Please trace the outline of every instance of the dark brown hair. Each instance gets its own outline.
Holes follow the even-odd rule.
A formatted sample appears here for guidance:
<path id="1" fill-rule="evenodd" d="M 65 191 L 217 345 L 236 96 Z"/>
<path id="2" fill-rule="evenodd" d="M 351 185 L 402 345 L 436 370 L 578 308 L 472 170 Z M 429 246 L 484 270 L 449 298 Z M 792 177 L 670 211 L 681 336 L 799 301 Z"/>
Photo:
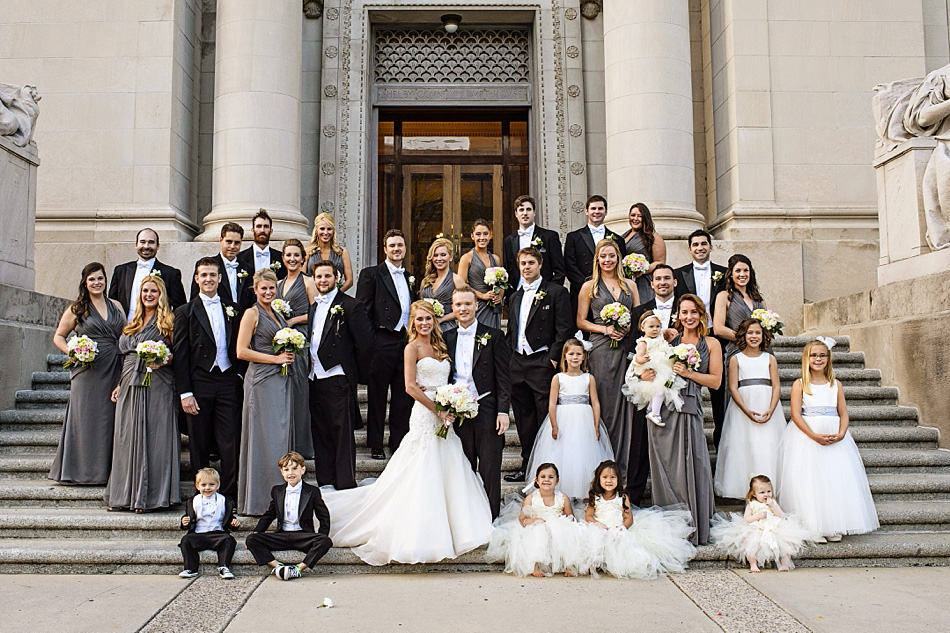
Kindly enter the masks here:
<path id="1" fill-rule="evenodd" d="M 594 507 L 596 497 L 599 496 L 603 497 L 606 492 L 600 483 L 600 478 L 604 471 L 609 469 L 613 470 L 617 478 L 617 483 L 616 494 L 620 496 L 623 501 L 623 509 L 627 510 L 628 508 L 622 476 L 616 462 L 612 460 L 604 460 L 596 467 L 590 487 L 588 496 L 585 501 L 589 507 Z"/>
<path id="2" fill-rule="evenodd" d="M 227 233 L 233 232 L 239 234 L 242 240 L 244 236 L 244 231 L 243 227 L 239 224 L 233 222 L 229 222 L 224 224 L 221 228 L 220 235 L 221 239 L 225 237 Z"/>
<path id="3" fill-rule="evenodd" d="M 532 196 L 526 194 L 518 197 L 514 202 L 514 206 L 516 210 L 525 202 L 531 203 L 532 208 L 536 211 L 537 209 L 536 201 Z"/>
<path id="4" fill-rule="evenodd" d="M 386 232 L 384 236 L 383 245 L 385 246 L 389 238 L 394 237 L 401 237 L 405 242 L 405 236 L 402 230 L 398 229 L 391 229 Z"/>
<path id="5" fill-rule="evenodd" d="M 733 277 L 733 273 L 734 269 L 738 263 L 744 263 L 748 265 L 750 273 L 749 276 L 749 281 L 746 287 L 749 297 L 754 301 L 764 301 L 757 285 L 755 272 L 750 259 L 746 256 L 742 254 L 734 254 L 729 258 L 727 266 L 727 271 L 725 276 L 723 289 L 731 302 L 735 288 Z"/>
<path id="6" fill-rule="evenodd" d="M 295 451 L 290 451 L 282 456 L 278 461 L 278 467 L 282 468 L 290 464 L 292 464 L 306 468 L 306 463 L 304 457 L 299 453 Z"/>
<path id="7" fill-rule="evenodd" d="M 529 246 L 519 250 L 516 257 L 516 262 L 520 263 L 520 258 L 524 255 L 530 256 L 535 258 L 539 264 L 543 264 L 543 256 L 539 249 L 533 246 Z"/>
<path id="8" fill-rule="evenodd" d="M 197 275 L 199 267 L 203 266 L 207 266 L 214 267 L 220 273 L 219 259 L 215 257 L 201 257 L 195 264 L 194 270 L 194 274 Z"/>
<path id="9" fill-rule="evenodd" d="M 318 268 L 323 267 L 327 267 L 331 268 L 335 277 L 339 276 L 339 270 L 335 263 L 330 260 L 317 260 L 313 265 L 310 272 L 312 276 Z"/>
<path id="10" fill-rule="evenodd" d="M 106 283 L 108 280 L 104 266 L 99 262 L 91 262 L 82 269 L 81 278 L 79 285 L 79 293 L 77 299 L 71 304 L 70 309 L 80 322 L 89 316 L 91 301 L 90 294 L 86 284 L 86 281 L 90 275 L 101 270 L 106 278 Z"/>
<path id="11" fill-rule="evenodd" d="M 648 252 L 651 253 L 650 258 L 652 260 L 652 250 L 655 240 L 655 225 L 650 211 L 646 204 L 638 202 L 631 206 L 627 213 L 629 217 L 629 212 L 636 208 L 640 211 L 642 221 L 642 225 L 639 233 Z"/>
<path id="12" fill-rule="evenodd" d="M 260 218 L 266 219 L 268 223 L 271 228 L 273 227 L 273 223 L 271 217 L 264 208 L 260 208 L 258 212 L 252 217 L 252 226 L 257 219 Z"/>
<path id="13" fill-rule="evenodd" d="M 554 470 L 556 477 L 560 480 L 558 468 L 554 463 L 546 462 L 541 464 L 536 468 L 536 472 L 534 480 L 535 487 L 540 488 L 537 484 L 538 478 L 541 472 L 545 470 L 550 469 Z"/>
<path id="14" fill-rule="evenodd" d="M 490 230 L 491 232 L 492 228 L 490 222 L 483 218 L 479 218 L 473 221 L 472 228 L 473 233 L 478 226 L 484 226 Z"/>
<path id="15" fill-rule="evenodd" d="M 748 346 L 745 337 L 748 330 L 752 325 L 759 325 L 762 332 L 762 342 L 760 343 L 759 350 L 762 351 L 770 347 L 773 337 L 771 333 L 756 319 L 748 318 L 740 322 L 736 328 L 735 333 L 735 342 L 736 346 L 740 351 L 744 351 Z"/>
<path id="16" fill-rule="evenodd" d="M 607 206 L 607 201 L 605 197 L 596 193 L 595 195 L 590 196 L 587 200 L 585 204 L 585 209 L 590 207 L 593 202 L 603 202 L 605 207 Z"/>
<path id="17" fill-rule="evenodd" d="M 678 315 L 684 301 L 691 301 L 696 305 L 700 315 L 700 325 L 698 329 L 698 334 L 701 339 L 709 333 L 708 314 L 705 304 L 697 295 L 688 293 L 681 296 L 676 303 L 675 318 L 675 329 L 682 335 L 685 329 L 680 320 Z"/>
<path id="18" fill-rule="evenodd" d="M 772 486 L 772 483 L 769 477 L 763 474 L 753 476 L 750 480 L 749 489 L 745 498 L 747 503 L 751 501 L 754 497 L 754 486 L 756 483 L 765 484 Z M 773 495 L 775 493 L 773 485 Z"/>

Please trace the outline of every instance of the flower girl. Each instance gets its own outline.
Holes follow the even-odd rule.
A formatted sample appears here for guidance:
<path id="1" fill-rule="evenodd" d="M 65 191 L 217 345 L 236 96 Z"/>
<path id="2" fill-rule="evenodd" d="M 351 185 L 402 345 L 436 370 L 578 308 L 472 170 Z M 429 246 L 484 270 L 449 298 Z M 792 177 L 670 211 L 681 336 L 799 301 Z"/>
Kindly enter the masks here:
<path id="1" fill-rule="evenodd" d="M 644 336 L 637 340 L 633 361 L 628 368 L 622 391 L 627 398 L 640 409 L 650 405 L 650 410 L 646 415 L 647 419 L 657 426 L 665 426 L 660 414 L 662 405 L 667 402 L 671 409 L 679 410 L 684 402 L 678 392 L 686 384 L 682 378 L 674 374 L 672 369 L 674 362 L 671 356 L 672 347 L 662 338 L 662 323 L 653 311 L 647 311 L 641 317 L 638 324 Z M 657 376 L 651 381 L 643 381 L 638 378 L 648 369 L 653 369 Z"/>
<path id="2" fill-rule="evenodd" d="M 740 351 L 729 360 L 728 379 L 731 399 L 725 414 L 722 439 L 718 450 L 714 484 L 716 493 L 722 497 L 740 499 L 746 492 L 750 473 L 759 473 L 776 477 L 779 446 L 786 424 L 783 411 L 779 404 L 780 384 L 776 359 L 773 355 L 763 352 L 771 343 L 772 335 L 756 319 L 746 319 L 739 323 L 735 331 L 736 345 Z"/>
<path id="3" fill-rule="evenodd" d="M 588 533 L 595 559 L 592 572 L 598 567 L 618 578 L 652 579 L 661 574 L 684 571 L 687 563 L 694 555 L 696 550 L 687 538 L 694 530 L 689 524 L 691 516 L 687 511 L 665 511 L 657 509 L 643 509 L 633 512 L 628 497 L 621 493 L 623 486 L 616 463 L 609 460 L 598 464 L 586 501 L 585 519 L 589 525 Z"/>
<path id="4" fill-rule="evenodd" d="M 580 499 L 586 495 L 590 482 L 590 474 L 599 462 L 605 459 L 612 459 L 613 455 L 609 437 L 600 427 L 600 410 L 595 379 L 587 370 L 587 355 L 581 341 L 571 338 L 564 345 L 561 356 L 560 373 L 556 374 L 552 380 L 549 399 L 549 413 L 538 432 L 528 463 L 528 472 L 532 472 L 542 463 L 553 463 L 558 465 L 560 473 L 559 490 L 572 499 Z M 534 487 L 527 486 L 525 494 Z"/>
<path id="5" fill-rule="evenodd" d="M 716 515 L 711 533 L 712 540 L 726 549 L 729 554 L 741 562 L 748 561 L 751 572 L 760 572 L 759 564 L 776 563 L 780 572 L 795 568 L 790 558 L 799 553 L 807 541 L 813 540 L 809 531 L 800 524 L 795 516 L 786 516 L 775 500 L 771 480 L 765 475 L 757 475 L 751 478 L 746 496 L 747 503 L 744 514 L 732 513 L 732 520 L 726 520 Z"/>
<path id="6" fill-rule="evenodd" d="M 862 459 L 854 440 L 848 432 L 849 419 L 843 390 L 835 377 L 832 367 L 831 348 L 836 344 L 832 338 L 819 338 L 804 345 L 802 360 L 802 378 L 793 384 L 791 394 L 791 417 L 794 424 L 788 424 L 783 436 L 779 459 L 779 496 L 789 511 L 796 513 L 806 527 L 821 536 L 815 542 L 839 541 L 842 534 L 860 534 L 877 530 L 879 524 Z"/>
<path id="7" fill-rule="evenodd" d="M 558 480 L 558 469 L 553 463 L 544 463 L 538 467 L 534 484 L 538 489 L 529 494 L 520 505 L 511 501 L 502 509 L 486 552 L 486 559 L 490 562 L 505 560 L 505 571 L 523 577 L 529 574 L 535 577 L 549 576 L 555 573 L 563 573 L 566 577 L 574 576 L 580 571 L 586 571 L 593 565 L 584 526 L 575 522 L 570 499 L 563 493 L 556 491 Z"/>

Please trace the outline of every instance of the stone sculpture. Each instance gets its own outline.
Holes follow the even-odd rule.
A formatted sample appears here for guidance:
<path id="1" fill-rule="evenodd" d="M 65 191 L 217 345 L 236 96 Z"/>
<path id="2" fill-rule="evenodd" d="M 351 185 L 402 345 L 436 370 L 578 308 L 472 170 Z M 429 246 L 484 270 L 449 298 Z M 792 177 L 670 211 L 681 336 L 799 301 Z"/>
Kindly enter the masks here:
<path id="1" fill-rule="evenodd" d="M 0 136 L 7 136 L 19 147 L 26 147 L 31 141 L 39 111 L 37 103 L 41 98 L 35 86 L 27 85 L 20 87 L 9 84 L 0 83 Z"/>
<path id="2" fill-rule="evenodd" d="M 303 10 L 306 17 L 310 19 L 317 19 L 321 17 L 324 9 L 324 0 L 303 0 Z"/>
<path id="3" fill-rule="evenodd" d="M 933 71 L 924 78 L 906 79 L 875 86 L 875 114 L 877 121 L 877 131 L 882 145 L 888 150 L 915 137 L 933 137 L 937 142 L 924 172 L 922 183 L 922 196 L 927 230 L 926 237 L 931 249 L 938 250 L 950 246 L 950 64 Z"/>

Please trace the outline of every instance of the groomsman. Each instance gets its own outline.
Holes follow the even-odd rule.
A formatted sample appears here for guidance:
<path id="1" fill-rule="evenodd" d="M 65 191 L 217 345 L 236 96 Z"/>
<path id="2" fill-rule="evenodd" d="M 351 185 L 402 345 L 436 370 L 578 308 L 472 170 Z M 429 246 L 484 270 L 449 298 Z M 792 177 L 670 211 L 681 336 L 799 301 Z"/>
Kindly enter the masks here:
<path id="1" fill-rule="evenodd" d="M 517 290 L 521 285 L 521 278 L 516 254 L 522 249 L 532 246 L 538 249 L 545 258 L 541 271 L 541 278 L 562 286 L 565 279 L 565 266 L 559 236 L 557 232 L 535 225 L 536 213 L 534 198 L 528 195 L 522 195 L 515 200 L 516 209 L 515 214 L 519 227 L 517 231 L 505 237 L 503 245 L 504 265 L 508 273 L 510 286 Z"/>
<path id="2" fill-rule="evenodd" d="M 461 441 L 463 449 L 473 468 L 481 476 L 494 518 L 499 515 L 501 496 L 501 467 L 505 433 L 509 425 L 509 376 L 508 355 L 502 331 L 476 322 L 475 315 L 477 305 L 474 290 L 468 286 L 460 286 L 454 290 L 452 308 L 457 317 L 459 327 L 445 332 L 445 342 L 454 367 L 454 382 L 466 384 L 471 392 L 478 400 L 478 412 L 475 418 L 456 425 L 455 430 Z"/>
<path id="3" fill-rule="evenodd" d="M 386 459 L 383 444 L 387 397 L 389 393 L 389 425 L 390 429 L 389 448 L 395 452 L 408 430 L 413 399 L 405 391 L 403 355 L 409 318 L 409 308 L 416 296 L 413 289 L 415 278 L 402 268 L 407 248 L 402 230 L 392 229 L 384 235 L 384 252 L 387 258 L 378 265 L 362 269 L 359 276 L 356 297 L 366 310 L 375 338 L 368 388 L 367 440 L 373 459 Z"/>
<path id="4" fill-rule="evenodd" d="M 253 242 L 250 247 L 240 252 L 237 258 L 241 267 L 250 272 L 251 276 L 262 268 L 272 268 L 279 280 L 286 278 L 286 270 L 282 263 L 282 255 L 280 251 L 269 247 L 270 239 L 272 232 L 272 220 L 266 210 L 261 208 L 252 219 L 252 226 Z M 249 283 L 243 290 L 240 303 L 243 310 L 257 302 L 252 287 Z"/>
<path id="5" fill-rule="evenodd" d="M 173 345 L 175 379 L 182 406 L 187 418 L 191 466 L 194 473 L 210 465 L 210 455 L 215 449 L 220 458 L 221 494 L 235 499 L 237 495 L 237 478 L 243 393 L 242 380 L 245 365 L 236 357 L 236 342 L 239 326 L 239 309 L 234 301 L 219 294 L 221 277 L 218 258 L 205 256 L 196 263 L 194 281 L 200 291 L 192 300 L 175 311 Z"/>
<path id="6" fill-rule="evenodd" d="M 625 253 L 625 247 L 623 237 L 604 226 L 607 209 L 607 201 L 603 196 L 593 195 L 586 201 L 585 214 L 588 221 L 587 225 L 569 233 L 565 238 L 564 256 L 567 278 L 570 283 L 570 298 L 573 312 L 572 319 L 576 317 L 577 299 L 581 287 L 592 275 L 596 245 L 601 239 L 612 238 L 617 242 L 622 257 Z"/>
<path id="7" fill-rule="evenodd" d="M 241 265 L 237 258 L 240 250 L 244 232 L 243 228 L 237 223 L 229 222 L 222 226 L 220 233 L 219 246 L 219 254 L 213 258 L 217 263 L 221 277 L 217 290 L 218 295 L 223 299 L 239 305 L 244 289 L 253 287 L 253 270 Z M 199 292 L 198 282 L 192 282 L 191 297 L 195 298 Z"/>
<path id="8" fill-rule="evenodd" d="M 311 432 L 315 455 L 315 474 L 319 485 L 333 485 L 337 490 L 356 487 L 355 463 L 356 453 L 354 432 L 360 417 L 357 401 L 359 374 L 359 358 L 365 358 L 371 353 L 373 334 L 364 310 L 356 300 L 338 290 L 336 284 L 338 272 L 336 265 L 328 260 L 320 260 L 313 266 L 312 274 L 319 295 L 309 309 L 308 328 L 310 335 L 310 396 Z"/>
<path id="9" fill-rule="evenodd" d="M 107 297 L 118 301 L 126 311 L 128 322 L 133 319 L 142 279 L 152 273 L 161 276 L 167 290 L 170 307 L 174 309 L 184 304 L 186 299 L 181 279 L 181 273 L 178 269 L 157 261 L 157 254 L 160 244 L 157 232 L 149 228 L 144 228 L 136 234 L 135 249 L 138 256 L 137 260 L 121 264 L 115 267 Z"/>
<path id="10" fill-rule="evenodd" d="M 688 293 L 697 295 L 705 303 L 710 331 L 717 297 L 722 288 L 727 268 L 711 262 L 712 238 L 708 232 L 700 229 L 695 231 L 688 236 L 688 249 L 692 258 L 692 263 L 676 269 L 677 283 L 677 296 Z M 724 383 L 719 389 L 709 389 L 714 419 L 714 443 L 717 448 L 722 435 L 725 409 L 725 396 L 727 387 Z"/>
<path id="11" fill-rule="evenodd" d="M 524 481 L 529 458 L 536 436 L 548 410 L 551 382 L 559 362 L 564 343 L 576 329 L 574 314 L 571 310 L 567 291 L 560 285 L 542 279 L 540 273 L 543 263 L 543 255 L 533 246 L 518 251 L 518 263 L 524 285 L 511 296 L 507 340 L 510 354 L 511 400 L 521 446 L 522 463 L 518 472 L 505 477 L 506 482 Z"/>
<path id="12" fill-rule="evenodd" d="M 660 319 L 664 330 L 673 327 L 675 312 L 675 305 L 677 301 L 676 291 L 678 284 L 673 268 L 666 264 L 658 264 L 653 271 L 660 271 L 658 280 L 650 283 L 655 295 L 654 298 L 635 307 L 631 312 L 631 324 L 636 327 L 642 314 L 648 311 L 653 311 Z M 642 331 L 638 336 L 643 336 Z"/>

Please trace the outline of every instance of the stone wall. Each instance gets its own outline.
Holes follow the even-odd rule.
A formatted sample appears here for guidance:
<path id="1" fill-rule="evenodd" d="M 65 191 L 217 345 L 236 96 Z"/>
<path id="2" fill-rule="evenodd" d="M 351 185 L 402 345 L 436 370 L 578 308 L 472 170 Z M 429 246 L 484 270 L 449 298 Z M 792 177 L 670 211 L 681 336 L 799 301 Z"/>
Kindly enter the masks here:
<path id="1" fill-rule="evenodd" d="M 9 137 L 0 137 L 0 209 L 3 215 L 3 226 L 0 232 L 0 283 L 32 291 L 35 283 L 34 260 L 34 235 L 33 228 L 35 220 L 38 155 L 35 142 L 23 147 L 16 146 Z"/>

